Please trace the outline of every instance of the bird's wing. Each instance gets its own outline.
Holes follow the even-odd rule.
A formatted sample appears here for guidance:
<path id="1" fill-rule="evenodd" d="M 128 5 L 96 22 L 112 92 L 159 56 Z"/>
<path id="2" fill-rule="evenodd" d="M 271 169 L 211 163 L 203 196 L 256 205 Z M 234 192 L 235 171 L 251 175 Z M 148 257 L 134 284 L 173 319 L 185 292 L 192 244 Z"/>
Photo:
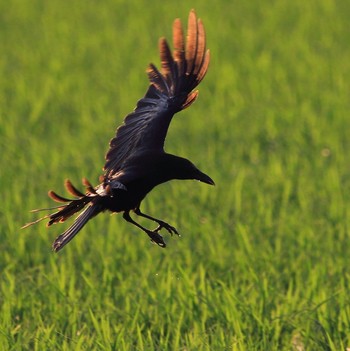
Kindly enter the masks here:
<path id="1" fill-rule="evenodd" d="M 110 142 L 110 147 L 106 155 L 106 162 L 104 166 L 105 175 L 109 176 L 119 171 L 122 167 L 124 162 L 136 152 L 143 150 L 162 150 L 169 125 L 173 116 L 177 112 L 190 106 L 197 97 L 199 91 L 192 91 L 205 76 L 209 62 L 209 50 L 206 50 L 204 27 L 201 20 L 197 20 L 194 10 L 189 13 L 186 47 L 180 19 L 175 19 L 173 26 L 173 39 L 174 51 L 172 55 L 166 40 L 162 37 L 159 42 L 161 65 L 161 72 L 151 63 L 147 69 L 150 85 L 144 97 L 138 102 L 134 111 L 125 117 L 124 122 L 116 131 L 116 135 Z"/>

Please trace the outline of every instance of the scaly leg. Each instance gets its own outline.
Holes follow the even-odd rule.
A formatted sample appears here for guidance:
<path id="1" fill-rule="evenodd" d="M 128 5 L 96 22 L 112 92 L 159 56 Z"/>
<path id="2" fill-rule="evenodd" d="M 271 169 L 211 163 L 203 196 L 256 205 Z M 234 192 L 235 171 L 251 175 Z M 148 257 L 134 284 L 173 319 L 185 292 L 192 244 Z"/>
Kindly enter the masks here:
<path id="1" fill-rule="evenodd" d="M 155 231 L 151 231 L 145 228 L 136 222 L 132 219 L 129 213 L 129 211 L 125 211 L 123 214 L 123 218 L 128 222 L 136 226 L 142 230 L 150 237 L 152 242 L 154 242 L 165 249 L 166 245 L 161 235 Z"/>
<path id="2" fill-rule="evenodd" d="M 163 221 L 142 213 L 139 207 L 137 207 L 134 211 L 136 214 L 140 216 L 151 220 L 157 223 L 158 223 L 158 227 L 154 230 L 154 232 L 158 232 L 163 228 L 164 228 L 172 235 L 174 234 L 179 235 L 179 234 L 175 227 L 174 227 Z"/>

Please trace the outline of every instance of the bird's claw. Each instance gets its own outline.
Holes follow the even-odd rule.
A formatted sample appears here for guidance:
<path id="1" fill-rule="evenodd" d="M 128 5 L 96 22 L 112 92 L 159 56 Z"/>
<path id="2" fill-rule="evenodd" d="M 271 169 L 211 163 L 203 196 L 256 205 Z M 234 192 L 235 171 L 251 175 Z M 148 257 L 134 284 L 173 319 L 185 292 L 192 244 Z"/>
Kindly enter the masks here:
<path id="1" fill-rule="evenodd" d="M 159 221 L 159 223 L 158 227 L 153 231 L 158 233 L 162 228 L 166 229 L 170 234 L 172 237 L 175 234 L 179 236 L 181 236 L 180 235 L 175 227 L 172 226 L 165 222 L 161 221 Z"/>
<path id="2" fill-rule="evenodd" d="M 155 243 L 159 246 L 163 248 L 167 247 L 166 246 L 165 242 L 164 242 L 163 238 L 158 232 L 154 231 L 147 230 L 147 233 L 153 243 Z"/>

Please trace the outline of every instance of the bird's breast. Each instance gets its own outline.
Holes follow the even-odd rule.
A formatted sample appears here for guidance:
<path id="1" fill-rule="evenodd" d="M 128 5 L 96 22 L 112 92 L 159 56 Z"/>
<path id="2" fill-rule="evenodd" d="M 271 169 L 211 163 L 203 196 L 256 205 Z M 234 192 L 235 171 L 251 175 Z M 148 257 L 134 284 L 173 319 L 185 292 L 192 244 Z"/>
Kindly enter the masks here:
<path id="1" fill-rule="evenodd" d="M 109 195 L 105 196 L 104 198 L 106 209 L 107 209 L 113 212 L 119 212 L 132 210 L 138 207 L 142 201 L 145 197 L 154 187 L 149 184 L 142 184 L 142 182 L 139 182 L 135 184 L 129 184 L 125 186 L 127 190 L 121 189 L 112 189 Z"/>

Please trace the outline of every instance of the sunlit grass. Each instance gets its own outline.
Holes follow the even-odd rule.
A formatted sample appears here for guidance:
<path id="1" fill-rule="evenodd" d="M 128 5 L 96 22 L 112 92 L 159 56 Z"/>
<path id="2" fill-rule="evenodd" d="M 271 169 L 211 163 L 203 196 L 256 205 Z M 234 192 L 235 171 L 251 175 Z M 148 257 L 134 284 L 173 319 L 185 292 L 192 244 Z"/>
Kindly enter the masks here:
<path id="1" fill-rule="evenodd" d="M 227 2 L 204 4 L 200 1 L 175 3 L 128 1 L 84 2 L 28 1 L 0 2 L 1 53 L 0 58 L 0 186 L 2 199 L 0 209 L 0 350 L 15 350 L 344 350 L 350 346 L 349 250 L 350 176 L 349 101 L 350 81 L 349 5 L 345 2 L 323 1 Z M 145 67 L 151 61 L 159 65 L 157 42 L 161 35 L 171 38 L 171 23 L 176 16 L 185 19 L 192 6 L 205 23 L 212 60 L 208 74 L 201 85 L 198 102 L 173 120 L 166 144 L 167 151 L 188 157 L 216 181 L 216 188 L 193 182 L 174 182 L 155 189 L 143 203 L 145 211 L 168 221 L 179 229 L 181 237 L 166 238 L 169 247 L 164 250 L 150 244 L 146 235 L 124 222 L 121 216 L 104 214 L 94 219 L 59 255 L 51 252 L 51 242 L 66 226 L 58 225 L 47 230 L 44 223 L 20 232 L 21 225 L 33 219 L 30 209 L 50 206 L 46 190 L 53 189 L 63 193 L 63 180 L 68 177 L 77 184 L 84 175 L 95 185 L 100 174 L 109 140 L 125 115 L 130 112 L 147 87 Z"/>

